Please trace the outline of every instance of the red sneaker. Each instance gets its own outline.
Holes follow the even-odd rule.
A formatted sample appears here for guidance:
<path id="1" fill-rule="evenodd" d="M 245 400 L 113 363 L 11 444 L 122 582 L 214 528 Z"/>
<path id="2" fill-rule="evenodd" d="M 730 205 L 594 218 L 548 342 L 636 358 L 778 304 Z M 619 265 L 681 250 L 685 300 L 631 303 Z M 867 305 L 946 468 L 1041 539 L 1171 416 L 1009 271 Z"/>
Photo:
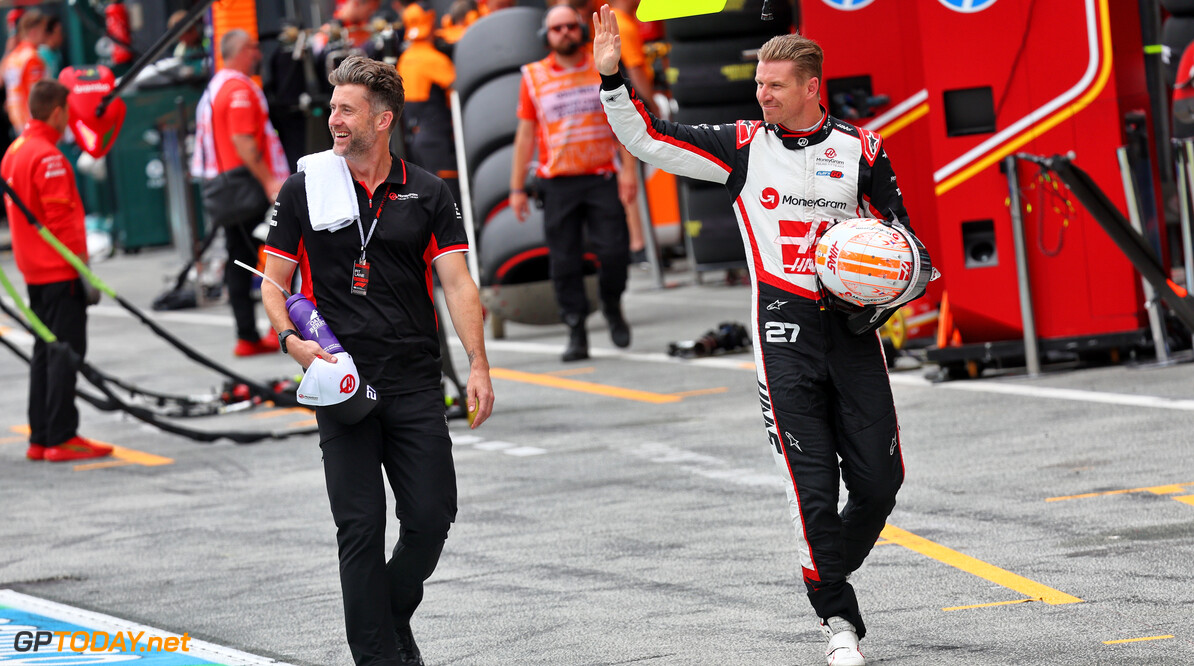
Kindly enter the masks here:
<path id="1" fill-rule="evenodd" d="M 258 341 L 238 340 L 234 350 L 234 356 L 243 357 L 262 354 L 274 353 L 280 351 L 280 346 L 275 336 L 265 336 Z"/>
<path id="2" fill-rule="evenodd" d="M 45 447 L 39 444 L 31 443 L 26 452 L 27 459 L 37 461 L 44 460 L 45 456 Z"/>
<path id="3" fill-rule="evenodd" d="M 108 456 L 112 453 L 113 447 L 105 444 L 100 444 L 77 436 L 57 446 L 44 447 L 44 459 L 51 462 L 62 462 Z"/>

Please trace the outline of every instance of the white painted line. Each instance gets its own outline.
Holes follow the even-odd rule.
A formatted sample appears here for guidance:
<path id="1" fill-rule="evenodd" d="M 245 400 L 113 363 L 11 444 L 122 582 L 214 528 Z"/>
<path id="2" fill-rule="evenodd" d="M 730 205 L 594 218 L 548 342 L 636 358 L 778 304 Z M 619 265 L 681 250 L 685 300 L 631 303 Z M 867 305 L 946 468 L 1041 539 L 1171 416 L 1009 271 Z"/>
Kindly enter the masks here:
<path id="1" fill-rule="evenodd" d="M 484 441 L 482 437 L 464 434 L 450 434 L 450 436 L 454 445 L 469 445 Z"/>
<path id="2" fill-rule="evenodd" d="M 1084 390 L 1033 386 L 990 380 L 963 380 L 942 384 L 933 384 L 923 378 L 899 375 L 891 376 L 891 384 L 917 387 L 930 387 L 936 389 L 1012 395 L 1034 398 L 1044 398 L 1094 403 L 1187 411 L 1194 411 L 1194 400 L 1132 394 L 1108 393 Z"/>
<path id="3" fill-rule="evenodd" d="M 474 445 L 474 448 L 487 451 L 496 451 L 513 448 L 516 446 L 512 443 L 501 441 L 484 441 Z"/>
<path id="4" fill-rule="evenodd" d="M 522 457 L 546 454 L 547 450 L 536 447 L 526 446 L 505 449 L 503 453 L 514 456 Z"/>
<path id="5" fill-rule="evenodd" d="M 712 456 L 670 446 L 662 443 L 646 442 L 634 447 L 624 449 L 627 453 L 653 463 L 668 465 L 696 475 L 715 480 L 746 486 L 782 489 L 784 482 L 778 473 L 768 473 L 757 470 L 731 467 L 728 461 Z"/>

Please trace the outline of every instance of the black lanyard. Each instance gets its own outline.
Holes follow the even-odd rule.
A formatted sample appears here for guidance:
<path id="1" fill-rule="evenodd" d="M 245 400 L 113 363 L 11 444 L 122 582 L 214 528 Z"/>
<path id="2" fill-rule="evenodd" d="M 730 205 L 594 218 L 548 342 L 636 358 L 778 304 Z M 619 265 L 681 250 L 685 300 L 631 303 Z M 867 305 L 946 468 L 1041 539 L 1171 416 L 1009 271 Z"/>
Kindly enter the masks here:
<path id="1" fill-rule="evenodd" d="M 382 197 L 367 236 L 364 231 L 361 221 L 357 218 L 357 225 L 361 240 L 361 253 L 359 263 L 366 264 L 366 247 L 371 239 L 390 193 L 390 184 L 387 183 L 385 192 Z"/>

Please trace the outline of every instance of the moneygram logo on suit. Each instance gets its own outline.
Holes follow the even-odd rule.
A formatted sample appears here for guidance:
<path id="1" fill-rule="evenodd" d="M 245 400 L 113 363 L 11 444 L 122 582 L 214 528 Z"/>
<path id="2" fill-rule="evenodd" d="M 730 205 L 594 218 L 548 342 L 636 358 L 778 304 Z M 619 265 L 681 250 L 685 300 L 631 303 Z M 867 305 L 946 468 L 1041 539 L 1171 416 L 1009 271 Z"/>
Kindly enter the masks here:
<path id="1" fill-rule="evenodd" d="M 982 11 L 993 5 L 998 0 L 937 0 L 942 4 L 952 10 L 964 13 L 970 13 Z M 833 8 L 849 11 L 860 9 L 872 4 L 876 0 L 822 0 Z"/>

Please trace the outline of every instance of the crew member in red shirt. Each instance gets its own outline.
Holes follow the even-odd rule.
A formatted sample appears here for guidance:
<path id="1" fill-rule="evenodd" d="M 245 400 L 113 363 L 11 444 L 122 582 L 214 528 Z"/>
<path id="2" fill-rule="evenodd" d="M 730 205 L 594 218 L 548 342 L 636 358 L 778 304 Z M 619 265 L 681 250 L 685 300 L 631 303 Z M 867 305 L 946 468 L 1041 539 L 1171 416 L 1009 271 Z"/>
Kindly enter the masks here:
<path id="1" fill-rule="evenodd" d="M 196 149 L 192 163 L 192 175 L 208 179 L 244 166 L 260 184 L 270 202 L 274 201 L 283 181 L 289 176 L 289 165 L 277 134 L 269 120 L 268 106 L 262 89 L 249 77 L 256 73 L 262 57 L 257 42 L 244 30 L 232 29 L 221 38 L 220 47 L 225 67 L 213 77 L 199 103 L 196 115 Z M 274 335 L 260 336 L 256 323 L 254 302 L 251 297 L 251 274 L 234 264 L 235 259 L 254 267 L 258 262 L 257 254 L 262 242 L 253 236 L 253 229 L 264 220 L 269 207 L 265 207 L 247 223 L 224 226 L 228 260 L 225 270 L 225 282 L 236 325 L 237 342 L 233 355 L 246 356 L 277 351 L 279 347 Z"/>
<path id="2" fill-rule="evenodd" d="M 67 88 L 53 79 L 34 82 L 27 101 L 30 118 L 20 136 L 11 144 L 0 163 L 0 174 L 34 215 L 58 239 L 83 260 L 87 260 L 84 213 L 71 165 L 55 146 L 67 125 Z M 86 351 L 86 307 L 98 297 L 98 292 L 88 289 L 76 270 L 38 234 L 9 196 L 5 198 L 15 260 L 26 282 L 32 311 L 61 342 L 65 342 L 81 360 Z M 27 459 L 58 462 L 107 456 L 113 448 L 77 436 L 79 414 L 74 401 L 77 375 L 71 360 L 51 351 L 49 344 L 37 338 L 31 360 L 28 415 L 31 431 Z"/>

